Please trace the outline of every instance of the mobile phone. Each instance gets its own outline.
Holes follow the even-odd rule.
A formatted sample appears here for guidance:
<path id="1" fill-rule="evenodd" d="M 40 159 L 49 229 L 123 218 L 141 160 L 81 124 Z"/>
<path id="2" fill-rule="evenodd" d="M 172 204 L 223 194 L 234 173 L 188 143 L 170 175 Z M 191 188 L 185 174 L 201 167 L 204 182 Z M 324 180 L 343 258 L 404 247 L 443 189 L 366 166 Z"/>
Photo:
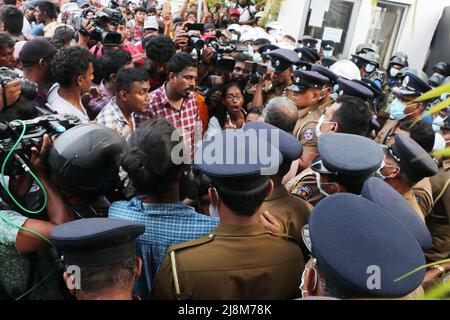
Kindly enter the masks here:
<path id="1" fill-rule="evenodd" d="M 202 33 L 204 32 L 204 24 L 194 23 L 192 24 L 188 24 L 186 25 L 187 29 L 187 31 L 191 31 L 191 30 L 203 32 Z"/>

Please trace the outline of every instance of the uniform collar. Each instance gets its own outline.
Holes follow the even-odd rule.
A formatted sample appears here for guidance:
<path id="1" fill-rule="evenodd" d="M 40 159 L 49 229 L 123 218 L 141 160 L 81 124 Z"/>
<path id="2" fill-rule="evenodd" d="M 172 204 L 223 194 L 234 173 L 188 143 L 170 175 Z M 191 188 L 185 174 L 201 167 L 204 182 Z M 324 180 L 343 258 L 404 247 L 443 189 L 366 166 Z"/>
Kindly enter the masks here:
<path id="1" fill-rule="evenodd" d="M 450 159 L 447 159 L 442 162 L 442 167 L 446 170 L 450 169 Z"/>
<path id="2" fill-rule="evenodd" d="M 298 114 L 300 119 L 307 115 L 307 114 L 312 112 L 316 110 L 320 105 L 321 104 L 316 104 L 312 106 L 307 108 L 301 109 L 298 112 Z"/>
<path id="3" fill-rule="evenodd" d="M 284 185 L 278 185 L 280 186 L 275 186 L 271 195 L 264 200 L 267 201 L 271 201 L 276 200 L 280 198 L 282 198 L 288 195 L 287 189 L 286 189 Z"/>
<path id="4" fill-rule="evenodd" d="M 229 225 L 221 224 L 211 233 L 217 236 L 232 237 L 253 236 L 265 234 L 270 233 L 262 224 L 240 225 Z"/>

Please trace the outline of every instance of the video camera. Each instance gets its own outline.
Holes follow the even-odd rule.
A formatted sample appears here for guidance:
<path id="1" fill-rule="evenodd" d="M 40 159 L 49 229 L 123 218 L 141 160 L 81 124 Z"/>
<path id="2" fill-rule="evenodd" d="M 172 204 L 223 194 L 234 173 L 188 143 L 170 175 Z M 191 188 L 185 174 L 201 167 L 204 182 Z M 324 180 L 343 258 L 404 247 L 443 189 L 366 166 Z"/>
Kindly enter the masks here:
<path id="1" fill-rule="evenodd" d="M 20 79 L 21 89 L 21 96 L 29 100 L 33 100 L 35 98 L 38 91 L 38 86 L 35 82 L 25 79 L 21 79 L 19 75 L 15 72 L 5 67 L 0 67 L 0 84 L 4 89 L 8 83 L 18 79 Z"/>
<path id="2" fill-rule="evenodd" d="M 29 163 L 32 147 L 41 148 L 43 141 L 43 137 L 46 133 L 50 135 L 60 134 L 73 127 L 82 124 L 81 120 L 77 116 L 69 114 L 52 114 L 45 109 L 37 107 L 39 113 L 43 115 L 31 120 L 26 120 L 22 121 L 25 125 L 25 133 L 17 146 L 14 150 L 11 157 L 6 165 L 4 175 L 11 175 L 23 173 L 22 166 Z M 19 122 L 11 121 L 13 122 L 0 122 L 0 163 L 2 164 L 9 153 L 13 148 L 20 136 L 23 130 L 23 125 Z"/>
<path id="3" fill-rule="evenodd" d="M 257 63 L 248 61 L 246 61 L 245 64 L 245 70 L 250 74 L 249 78 L 249 82 L 252 84 L 258 84 L 261 78 L 267 71 L 267 65 Z"/>
<path id="4" fill-rule="evenodd" d="M 212 37 L 207 40 L 207 45 L 215 50 L 216 54 L 213 59 L 214 59 L 214 66 L 216 74 L 222 74 L 229 73 L 233 72 L 236 63 L 233 58 L 225 55 L 232 53 L 236 51 L 235 45 L 231 44 L 220 39 L 221 32 L 217 30 L 216 37 Z"/>
<path id="5" fill-rule="evenodd" d="M 83 11 L 82 18 L 88 20 L 94 24 L 94 30 L 90 33 L 83 27 L 79 30 L 83 35 L 90 36 L 90 38 L 100 42 L 106 46 L 116 46 L 120 44 L 122 40 L 120 33 L 108 30 L 107 24 L 116 25 L 123 24 L 124 20 L 121 12 L 117 9 L 109 8 L 105 8 L 101 11 L 96 11 L 94 8 L 90 7 Z"/>

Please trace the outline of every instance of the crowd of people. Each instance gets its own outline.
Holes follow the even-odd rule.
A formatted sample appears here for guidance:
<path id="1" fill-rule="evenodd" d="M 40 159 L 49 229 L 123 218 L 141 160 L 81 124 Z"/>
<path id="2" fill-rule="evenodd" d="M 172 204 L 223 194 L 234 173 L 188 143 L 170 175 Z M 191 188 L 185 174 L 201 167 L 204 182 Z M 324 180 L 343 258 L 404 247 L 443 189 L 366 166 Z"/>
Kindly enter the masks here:
<path id="1" fill-rule="evenodd" d="M 450 83 L 450 64 L 438 63 L 430 75 L 409 66 L 407 53 L 397 51 L 383 67 L 375 44 L 361 44 L 349 58 L 338 59 L 337 44 L 331 40 L 287 35 L 277 21 L 265 22 L 265 1 L 255 4 L 245 0 L 219 2 L 213 7 L 188 0 L 175 12 L 168 1 L 111 1 L 106 5 L 95 0 L 69 2 L 0 0 L 0 161 L 2 165 L 0 195 L 0 298 L 37 300 L 226 299 L 357 299 L 362 298 L 419 299 L 438 285 L 449 281 L 450 259 L 450 156 L 444 149 L 450 147 L 450 108 L 444 108 L 431 114 L 427 111 L 447 99 L 450 91 L 438 97 L 418 98 L 436 87 Z M 401 276 L 426 264 L 432 265 L 405 277 Z"/>

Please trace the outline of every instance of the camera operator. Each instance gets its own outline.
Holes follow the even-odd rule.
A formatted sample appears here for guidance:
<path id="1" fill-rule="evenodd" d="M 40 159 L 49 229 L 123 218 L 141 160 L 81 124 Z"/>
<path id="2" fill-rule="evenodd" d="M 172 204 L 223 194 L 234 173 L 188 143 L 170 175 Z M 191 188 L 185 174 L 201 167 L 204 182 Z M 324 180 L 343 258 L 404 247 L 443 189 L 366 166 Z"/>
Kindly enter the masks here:
<path id="1" fill-rule="evenodd" d="M 64 113 L 73 114 L 79 117 L 84 122 L 88 122 L 89 120 L 86 110 L 82 104 L 81 100 L 81 96 L 89 91 L 93 77 L 93 56 L 86 49 L 79 47 L 62 48 L 56 55 L 51 64 L 51 72 L 56 83 L 50 88 L 48 96 L 48 102 L 52 109 L 60 114 Z"/>
<path id="2" fill-rule="evenodd" d="M 40 107 L 44 107 L 47 102 L 48 89 L 50 88 L 51 80 L 50 65 L 57 51 L 57 49 L 47 40 L 43 38 L 36 38 L 26 43 L 23 47 L 19 54 L 19 59 L 23 66 L 24 78 L 35 82 L 38 86 L 38 91 L 34 100 Z"/>

